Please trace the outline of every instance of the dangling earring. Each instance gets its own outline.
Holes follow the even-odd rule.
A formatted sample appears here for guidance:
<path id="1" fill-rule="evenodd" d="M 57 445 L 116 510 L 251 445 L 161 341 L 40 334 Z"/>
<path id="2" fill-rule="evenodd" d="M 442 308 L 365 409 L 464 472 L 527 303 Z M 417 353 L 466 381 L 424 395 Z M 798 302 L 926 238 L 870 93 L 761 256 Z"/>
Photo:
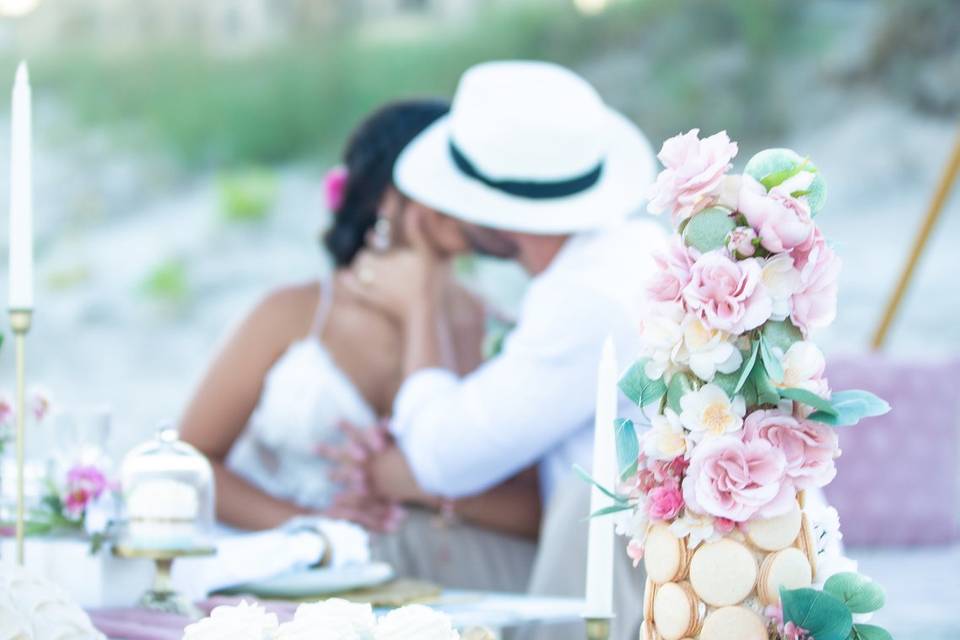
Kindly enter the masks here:
<path id="1" fill-rule="evenodd" d="M 392 244 L 392 224 L 390 219 L 381 215 L 375 223 L 371 237 L 371 246 L 374 251 L 381 252 L 389 250 Z"/>

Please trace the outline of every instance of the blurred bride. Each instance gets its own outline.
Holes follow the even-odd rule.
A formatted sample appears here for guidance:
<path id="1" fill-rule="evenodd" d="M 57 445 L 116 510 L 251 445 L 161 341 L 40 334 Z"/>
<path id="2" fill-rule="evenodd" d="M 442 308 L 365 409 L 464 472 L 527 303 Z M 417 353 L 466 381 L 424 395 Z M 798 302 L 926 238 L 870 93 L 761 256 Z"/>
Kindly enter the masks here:
<path id="1" fill-rule="evenodd" d="M 331 503 L 337 487 L 328 475 L 332 467 L 316 453 L 325 446 L 342 441 L 342 429 L 373 426 L 387 417 L 402 379 L 401 328 L 391 318 L 354 298 L 340 280 L 360 250 L 388 251 L 406 244 L 402 227 L 405 213 L 416 207 L 428 240 L 441 256 L 463 252 L 462 240 L 453 221 L 404 198 L 392 185 L 393 164 L 406 144 L 449 109 L 439 101 L 407 101 L 387 105 L 364 120 L 346 143 L 342 167 L 328 176 L 326 187 L 334 221 L 322 240 L 336 267 L 324 281 L 286 286 L 268 294 L 240 324 L 212 362 L 181 419 L 181 436 L 209 457 L 216 473 L 218 518 L 227 525 L 245 529 L 263 529 L 277 526 L 296 516 L 318 514 L 355 521 L 374 531 L 396 531 L 403 512 L 395 505 L 361 497 L 355 504 Z M 433 527 L 434 517 L 425 518 L 416 506 L 458 517 L 445 526 L 495 555 L 514 547 L 518 561 L 493 561 L 483 549 L 472 555 L 475 561 L 500 567 L 500 572 L 514 575 L 510 583 L 456 580 L 461 568 L 449 567 L 446 576 L 418 575 L 428 579 L 446 578 L 464 586 L 522 588 L 540 522 L 540 498 L 535 476 L 525 473 L 482 495 L 448 503 L 410 488 L 414 508 L 404 526 L 406 534 L 420 539 L 407 544 L 390 541 L 391 553 L 417 554 L 408 548 L 423 546 L 417 528 Z M 449 276 L 444 292 L 444 318 L 454 338 L 448 347 L 462 375 L 481 364 L 485 322 L 483 306 Z M 431 573 L 428 559 L 412 557 L 398 562 L 414 573 Z M 470 556 L 462 539 L 456 539 L 457 555 Z M 382 430 L 371 428 L 367 437 L 376 444 Z M 343 483 L 358 479 L 336 478 Z"/>

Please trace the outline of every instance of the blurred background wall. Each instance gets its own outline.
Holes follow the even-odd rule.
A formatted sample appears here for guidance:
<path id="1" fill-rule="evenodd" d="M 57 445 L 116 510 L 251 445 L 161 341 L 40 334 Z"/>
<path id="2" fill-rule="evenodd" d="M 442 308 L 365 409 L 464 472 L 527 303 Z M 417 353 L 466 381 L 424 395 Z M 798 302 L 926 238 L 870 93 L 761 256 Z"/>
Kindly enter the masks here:
<path id="1" fill-rule="evenodd" d="M 353 124 L 385 100 L 412 95 L 451 95 L 460 72 L 473 63 L 494 58 L 542 58 L 572 66 L 597 86 L 608 102 L 636 119 L 657 148 L 663 138 L 696 126 L 708 134 L 724 128 L 742 144 L 739 165 L 764 146 L 790 146 L 816 160 L 831 190 L 821 224 L 846 261 L 838 323 L 820 338 L 831 352 L 864 350 L 957 131 L 960 112 L 960 4 L 949 0 L 575 0 L 0 0 L 0 88 L 22 58 L 30 62 L 35 98 L 38 291 L 35 327 L 30 337 L 30 376 L 63 408 L 105 402 L 114 410 L 116 451 L 138 441 L 162 418 L 176 418 L 223 333 L 271 286 L 315 277 L 328 268 L 315 240 L 325 221 L 319 182 Z M 912 359 L 960 350 L 956 283 L 960 197 L 954 197 L 940 224 L 892 336 L 890 349 Z M 465 263 L 463 273 L 509 306 L 522 283 L 512 271 Z M 0 98 L 0 176 L 7 172 L 7 101 Z M 12 351 L 0 351 L 0 388 L 11 388 Z M 5 289 L 5 261 L 0 261 L 0 289 Z M 6 202 L 6 179 L 0 181 L 0 202 Z"/>

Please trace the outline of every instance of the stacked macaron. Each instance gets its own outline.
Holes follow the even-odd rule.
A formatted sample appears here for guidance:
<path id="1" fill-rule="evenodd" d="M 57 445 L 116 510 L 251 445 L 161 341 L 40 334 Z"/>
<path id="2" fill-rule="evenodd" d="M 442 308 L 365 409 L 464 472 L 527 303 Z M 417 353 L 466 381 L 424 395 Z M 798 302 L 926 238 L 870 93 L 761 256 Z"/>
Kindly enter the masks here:
<path id="1" fill-rule="evenodd" d="M 665 524 L 652 524 L 645 537 L 644 560 L 648 578 L 643 606 L 644 618 L 640 640 L 768 640 L 767 623 L 762 614 L 765 607 L 780 602 L 780 587 L 791 589 L 808 586 L 812 583 L 816 562 L 816 550 L 809 523 L 798 502 L 790 511 L 776 518 L 752 521 L 720 538 L 701 543 L 694 549 L 688 549 L 688 538 L 677 538 Z"/>

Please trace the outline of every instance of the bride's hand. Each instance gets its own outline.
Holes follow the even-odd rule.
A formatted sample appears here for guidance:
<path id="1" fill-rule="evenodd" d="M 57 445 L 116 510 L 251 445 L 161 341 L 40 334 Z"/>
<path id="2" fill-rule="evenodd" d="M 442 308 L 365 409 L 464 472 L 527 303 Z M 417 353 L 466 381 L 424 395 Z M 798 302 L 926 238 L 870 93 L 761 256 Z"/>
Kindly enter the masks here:
<path id="1" fill-rule="evenodd" d="M 405 324 L 413 310 L 438 303 L 449 261 L 436 253 L 429 242 L 423 228 L 423 218 L 415 210 L 404 216 L 404 228 L 409 247 L 381 253 L 366 250 L 359 253 L 350 269 L 343 274 L 341 281 L 347 289 L 364 302 L 380 309 L 398 321 Z"/>

